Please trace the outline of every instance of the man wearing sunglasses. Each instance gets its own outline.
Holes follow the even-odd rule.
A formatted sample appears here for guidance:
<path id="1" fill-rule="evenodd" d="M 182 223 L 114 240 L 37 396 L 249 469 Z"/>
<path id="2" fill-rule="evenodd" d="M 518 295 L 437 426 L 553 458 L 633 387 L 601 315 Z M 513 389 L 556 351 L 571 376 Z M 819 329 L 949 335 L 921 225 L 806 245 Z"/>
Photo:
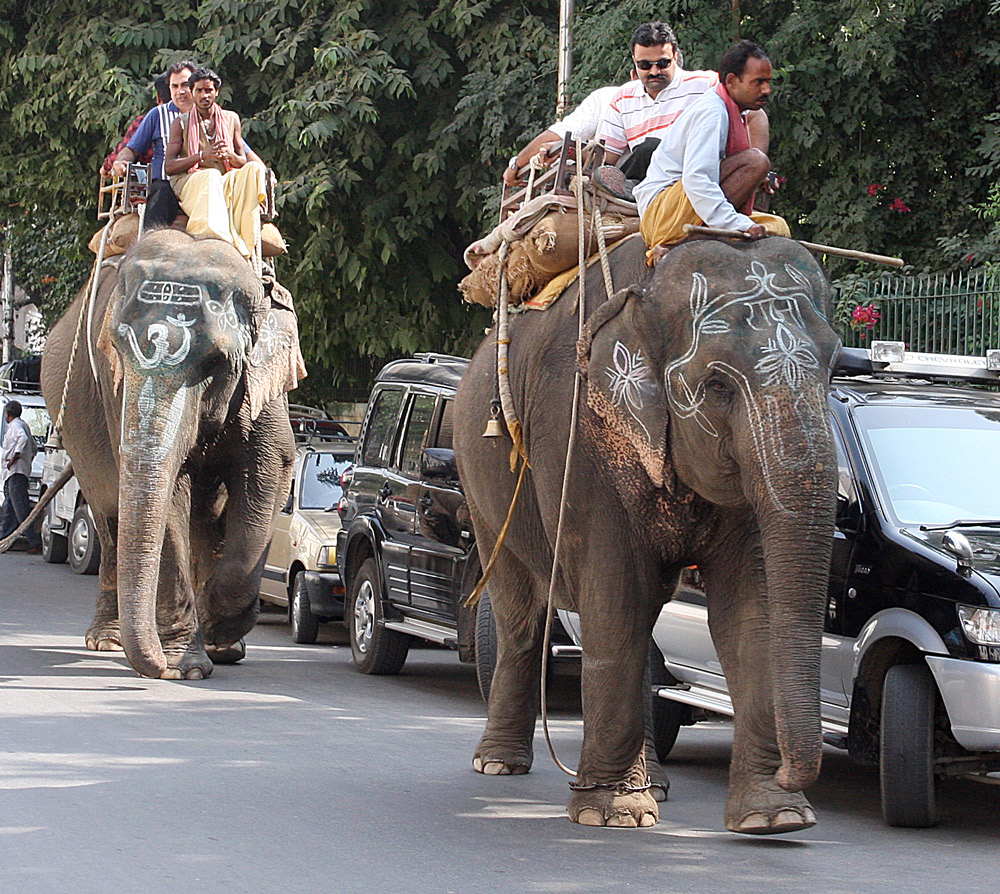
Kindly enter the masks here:
<path id="1" fill-rule="evenodd" d="M 606 151 L 606 164 L 611 165 L 627 157 L 620 166 L 628 179 L 642 179 L 655 142 L 688 106 L 718 82 L 717 73 L 709 71 L 686 71 L 681 67 L 682 59 L 676 36 L 671 28 L 663 22 L 650 22 L 637 27 L 630 40 L 630 55 L 638 79 L 623 86 L 611 103 L 605 117 L 598 130 L 598 138 L 604 140 Z"/>

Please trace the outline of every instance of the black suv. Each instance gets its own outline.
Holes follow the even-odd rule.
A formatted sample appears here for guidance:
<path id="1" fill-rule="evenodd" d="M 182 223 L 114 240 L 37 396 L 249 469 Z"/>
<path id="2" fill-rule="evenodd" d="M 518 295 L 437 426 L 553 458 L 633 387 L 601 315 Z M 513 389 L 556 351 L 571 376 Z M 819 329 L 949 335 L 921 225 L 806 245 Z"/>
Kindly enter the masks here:
<path id="1" fill-rule="evenodd" d="M 482 574 L 468 508 L 459 482 L 452 444 L 454 394 L 469 362 L 464 358 L 438 354 L 421 354 L 386 364 L 376 379 L 358 441 L 354 469 L 346 474 L 339 509 L 343 525 L 337 537 L 338 567 L 348 595 L 345 613 L 355 664 L 363 674 L 395 674 L 402 668 L 414 637 L 457 649 L 461 661 L 476 663 L 480 690 L 487 699 L 496 658 L 496 633 L 487 589 L 474 608 L 464 604 Z M 554 624 L 553 657 L 579 657 L 579 648 L 572 644 L 561 625 Z"/>
<path id="2" fill-rule="evenodd" d="M 846 348 L 828 400 L 839 468 L 838 509 L 822 646 L 821 709 L 825 740 L 863 762 L 879 765 L 884 819 L 893 826 L 927 826 L 936 822 L 935 777 L 963 775 L 985 776 L 1000 769 L 1000 399 L 998 372 L 987 369 L 988 359 L 907 353 L 901 343 L 874 343 L 871 352 Z M 653 628 L 658 651 L 652 659 L 655 741 L 661 759 L 672 749 L 679 727 L 716 714 L 732 715 L 732 705 L 708 629 L 704 594 L 690 570 Z"/>

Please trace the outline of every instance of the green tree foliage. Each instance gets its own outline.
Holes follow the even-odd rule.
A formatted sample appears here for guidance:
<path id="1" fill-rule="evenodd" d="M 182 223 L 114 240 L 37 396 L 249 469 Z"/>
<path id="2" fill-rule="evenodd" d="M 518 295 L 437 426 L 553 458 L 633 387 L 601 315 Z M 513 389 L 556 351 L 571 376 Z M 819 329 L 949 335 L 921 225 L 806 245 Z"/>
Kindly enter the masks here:
<path id="1" fill-rule="evenodd" d="M 495 221 L 497 185 L 504 158 L 550 121 L 555 100 L 557 0 L 108 0 L 98 6 L 78 0 L 0 0 L 0 198 L 6 218 L 27 233 L 52 232 L 58 219 L 69 231 L 92 232 L 97 166 L 131 117 L 149 104 L 151 77 L 179 57 L 210 63 L 223 77 L 222 103 L 242 114 L 248 140 L 279 174 L 281 229 L 291 247 L 278 272 L 297 298 L 307 359 L 323 381 L 340 381 L 384 358 L 415 350 L 469 350 L 487 322 L 483 311 L 461 306 L 454 286 L 464 271 L 460 252 Z M 917 266 L 942 266 L 937 238 L 982 233 L 990 224 L 976 215 L 1000 173 L 1000 141 L 993 116 L 1000 104 L 1000 7 L 996 0 L 613 0 L 577 1 L 573 90 L 578 100 L 594 87 L 628 77 L 627 40 L 636 23 L 661 17 L 676 28 L 688 68 L 712 68 L 736 32 L 764 43 L 775 65 L 771 155 L 774 168 L 789 179 L 774 209 L 788 217 L 796 234 L 815 241 L 902 255 Z M 79 276 L 56 252 L 18 264 L 24 281 Z"/>

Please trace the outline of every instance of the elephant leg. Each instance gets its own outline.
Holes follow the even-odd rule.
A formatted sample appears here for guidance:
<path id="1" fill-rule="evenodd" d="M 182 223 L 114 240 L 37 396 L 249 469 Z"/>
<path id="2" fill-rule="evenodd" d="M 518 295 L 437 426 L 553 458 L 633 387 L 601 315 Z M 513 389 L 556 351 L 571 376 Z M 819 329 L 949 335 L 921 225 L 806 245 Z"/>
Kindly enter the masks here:
<path id="1" fill-rule="evenodd" d="M 199 601 L 199 610 L 205 641 L 210 653 L 222 663 L 240 659 L 245 651 L 240 641 L 253 627 L 259 614 L 260 579 L 272 531 L 272 520 L 279 504 L 284 502 L 289 491 L 295 449 L 283 401 L 272 401 L 261 413 L 245 444 L 238 448 L 246 452 L 247 467 L 242 461 L 225 476 L 227 498 L 221 518 L 225 531 L 221 551 L 204 584 Z M 197 497 L 218 505 L 213 488 Z"/>
<path id="2" fill-rule="evenodd" d="M 94 619 L 86 632 L 85 639 L 87 649 L 94 651 L 115 651 L 119 652 L 123 650 L 118 611 L 117 586 L 117 525 L 91 505 L 92 511 L 101 551 L 99 570 L 99 592 L 97 600 Z"/>
<path id="3" fill-rule="evenodd" d="M 204 679 L 212 673 L 213 665 L 205 649 L 198 622 L 191 571 L 189 546 L 190 480 L 183 476 L 178 482 L 166 526 L 160 564 L 156 612 L 157 628 L 167 667 L 160 676 L 165 679 Z"/>
<path id="4" fill-rule="evenodd" d="M 664 802 L 668 800 L 669 786 L 669 780 L 665 771 L 657 758 L 653 736 L 653 701 L 655 697 L 652 692 L 652 680 L 648 661 L 643 676 L 643 695 L 642 704 L 643 708 L 644 740 L 643 748 L 647 773 L 651 785 L 650 793 L 657 802 Z"/>
<path id="5" fill-rule="evenodd" d="M 535 721 L 539 710 L 541 657 L 544 629 L 544 601 L 537 598 L 536 585 L 529 570 L 507 549 L 503 549 L 498 557 L 488 584 L 497 626 L 498 647 L 497 662 L 490 690 L 487 727 L 475 751 L 473 762 L 475 770 L 490 775 L 516 775 L 527 773 L 532 764 Z"/>
<path id="6" fill-rule="evenodd" d="M 637 594 L 658 592 L 658 568 L 639 567 L 628 559 L 627 549 L 615 550 L 614 544 L 594 544 L 588 554 L 602 557 L 599 568 L 589 564 L 581 574 L 585 579 L 580 598 L 583 651 L 581 682 L 584 724 L 584 741 L 574 789 L 567 810 L 572 821 L 587 825 L 630 827 L 654 825 L 658 819 L 658 808 L 647 773 L 644 695 L 649 639 L 655 613 L 652 607 L 635 598 Z M 601 536 L 606 537 L 613 524 L 603 526 Z"/>
<path id="7" fill-rule="evenodd" d="M 775 776 L 782 763 L 777 739 L 772 688 L 769 619 L 762 551 L 756 539 L 733 532 L 724 557 L 702 565 L 706 588 L 711 633 L 727 682 L 734 708 L 734 736 L 725 819 L 727 830 L 750 834 L 770 834 L 788 832 L 810 827 L 816 823 L 815 812 L 802 792 L 788 792 L 777 783 Z"/>

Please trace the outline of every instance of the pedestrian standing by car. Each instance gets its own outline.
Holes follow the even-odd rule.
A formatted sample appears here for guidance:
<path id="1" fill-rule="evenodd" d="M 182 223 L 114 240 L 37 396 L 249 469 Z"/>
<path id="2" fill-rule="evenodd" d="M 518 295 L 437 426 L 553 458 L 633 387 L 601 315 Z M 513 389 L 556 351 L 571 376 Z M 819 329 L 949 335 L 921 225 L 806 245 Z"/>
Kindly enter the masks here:
<path id="1" fill-rule="evenodd" d="M 6 429 L 2 445 L 2 474 L 4 499 L 0 513 L 0 539 L 4 539 L 14 532 L 30 512 L 31 506 L 28 494 L 28 489 L 31 466 L 36 450 L 35 442 L 28 426 L 21 417 L 22 407 L 18 400 L 10 400 L 5 407 Z M 28 553 L 41 553 L 40 535 L 30 527 L 25 533 L 29 546 Z"/>

